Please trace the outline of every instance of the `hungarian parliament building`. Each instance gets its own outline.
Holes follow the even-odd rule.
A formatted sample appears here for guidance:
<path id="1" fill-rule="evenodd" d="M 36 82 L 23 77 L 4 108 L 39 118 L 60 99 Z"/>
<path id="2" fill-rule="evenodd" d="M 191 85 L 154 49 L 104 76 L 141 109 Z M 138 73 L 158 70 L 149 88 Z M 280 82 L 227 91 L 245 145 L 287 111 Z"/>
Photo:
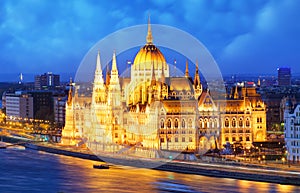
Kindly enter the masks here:
<path id="1" fill-rule="evenodd" d="M 203 88 L 201 81 L 197 63 L 196 65 L 194 79 L 190 76 L 187 61 L 185 65 L 186 69 L 184 75 L 180 77 L 176 76 L 170 76 L 170 67 L 167 63 L 163 54 L 153 43 L 151 27 L 149 22 L 145 45 L 139 50 L 130 69 L 130 77 L 120 77 L 115 52 L 112 58 L 111 70 L 106 70 L 106 76 L 104 80 L 99 51 L 96 60 L 96 66 L 92 88 L 92 93 L 88 95 L 80 94 L 80 83 L 70 89 L 66 109 L 66 122 L 62 134 L 62 145 L 86 145 L 94 150 L 98 150 L 110 152 L 119 152 L 126 147 L 154 150 L 185 151 L 199 153 L 216 148 L 221 149 L 227 143 L 240 143 L 245 148 L 250 148 L 253 142 L 266 141 L 266 107 L 261 98 L 254 87 L 233 87 L 231 92 L 222 99 L 213 99 L 209 90 Z"/>

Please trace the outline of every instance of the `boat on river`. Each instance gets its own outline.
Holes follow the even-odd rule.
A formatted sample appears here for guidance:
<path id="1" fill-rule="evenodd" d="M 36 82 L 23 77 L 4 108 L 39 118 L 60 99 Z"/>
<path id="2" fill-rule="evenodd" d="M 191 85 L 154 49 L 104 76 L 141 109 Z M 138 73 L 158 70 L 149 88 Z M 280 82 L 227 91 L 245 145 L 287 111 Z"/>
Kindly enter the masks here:
<path id="1" fill-rule="evenodd" d="M 98 169 L 109 169 L 109 165 L 105 164 L 101 164 L 99 165 L 93 165 L 93 168 Z"/>

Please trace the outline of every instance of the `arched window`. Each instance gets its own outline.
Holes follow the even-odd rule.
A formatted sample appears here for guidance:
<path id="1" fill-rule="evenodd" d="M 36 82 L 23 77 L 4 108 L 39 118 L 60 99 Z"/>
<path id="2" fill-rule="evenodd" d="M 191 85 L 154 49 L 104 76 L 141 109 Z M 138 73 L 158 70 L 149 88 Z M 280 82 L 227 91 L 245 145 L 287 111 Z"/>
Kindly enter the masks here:
<path id="1" fill-rule="evenodd" d="M 204 128 L 207 128 L 208 126 L 208 120 L 206 119 L 204 119 Z"/>
<path id="2" fill-rule="evenodd" d="M 161 119 L 161 127 L 163 130 L 164 126 L 164 121 L 165 120 Z"/>
<path id="3" fill-rule="evenodd" d="M 214 127 L 217 128 L 218 126 L 218 121 L 215 117 L 214 122 Z"/>
<path id="4" fill-rule="evenodd" d="M 246 120 L 246 127 L 250 127 L 250 121 L 248 117 Z"/>
<path id="5" fill-rule="evenodd" d="M 181 127 L 184 128 L 185 128 L 185 119 L 182 119 L 182 123 Z"/>
<path id="6" fill-rule="evenodd" d="M 232 127 L 236 127 L 236 119 L 234 117 L 232 120 Z"/>
<path id="7" fill-rule="evenodd" d="M 118 124 L 118 117 L 115 117 L 115 124 Z"/>
<path id="8" fill-rule="evenodd" d="M 168 119 L 167 124 L 167 128 L 171 128 L 171 121 L 172 120 Z"/>
<path id="9" fill-rule="evenodd" d="M 229 119 L 227 117 L 225 120 L 225 127 L 229 127 Z"/>
<path id="10" fill-rule="evenodd" d="M 213 119 L 210 118 L 209 121 L 209 125 L 208 126 L 209 128 L 213 128 Z"/>
<path id="11" fill-rule="evenodd" d="M 192 119 L 189 119 L 188 122 L 188 127 L 191 128 L 192 128 Z"/>
<path id="12" fill-rule="evenodd" d="M 243 119 L 241 117 L 239 120 L 239 127 L 243 127 Z"/>
<path id="13" fill-rule="evenodd" d="M 175 119 L 175 123 L 174 124 L 175 128 L 178 128 L 178 119 Z"/>
<path id="14" fill-rule="evenodd" d="M 199 119 L 199 127 L 202 128 L 203 128 L 203 120 L 201 119 Z"/>

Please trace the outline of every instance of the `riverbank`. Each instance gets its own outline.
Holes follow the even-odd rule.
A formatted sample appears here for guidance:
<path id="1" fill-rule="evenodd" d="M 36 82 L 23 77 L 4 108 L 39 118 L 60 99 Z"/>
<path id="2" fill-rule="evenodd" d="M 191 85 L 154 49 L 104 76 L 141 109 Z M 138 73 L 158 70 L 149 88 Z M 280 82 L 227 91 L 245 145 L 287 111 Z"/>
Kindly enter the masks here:
<path id="1" fill-rule="evenodd" d="M 279 170 L 278 168 L 266 167 L 248 164 L 247 166 L 237 163 L 233 164 L 229 163 L 225 165 L 223 164 L 196 162 L 192 162 L 175 161 L 171 162 L 163 162 L 154 168 L 152 169 L 167 171 L 189 174 L 201 175 L 214 177 L 229 178 L 256 181 L 267 182 L 281 184 L 300 185 L 300 172 Z M 157 163 L 150 160 L 142 160 L 144 161 L 136 160 L 126 160 L 119 158 L 113 157 L 109 157 L 104 155 L 100 158 L 91 153 L 83 152 L 83 150 L 79 148 L 76 150 L 66 146 L 64 150 L 64 146 L 56 147 L 45 146 L 41 144 L 37 145 L 27 144 L 25 148 L 29 148 L 41 151 L 63 155 L 70 156 L 98 161 L 109 161 L 116 164 L 121 165 L 127 165 L 135 167 L 151 166 L 151 163 L 154 167 Z"/>
<path id="2" fill-rule="evenodd" d="M 171 162 L 166 162 L 166 160 L 159 162 L 148 159 L 142 161 L 133 159 L 128 160 L 121 158 L 105 156 L 101 156 L 101 159 L 95 155 L 87 149 L 73 147 L 63 146 L 47 143 L 24 143 L 24 146 L 27 148 L 45 152 L 75 157 L 97 161 L 108 161 L 120 165 L 127 165 L 135 167 L 151 166 L 151 164 L 156 167 L 152 169 L 159 170 L 168 171 L 181 173 L 201 175 L 214 177 L 229 178 L 247 180 L 265 182 L 275 183 L 279 184 L 300 185 L 300 171 L 285 170 L 281 168 L 276 168 L 257 165 L 253 165 L 249 164 L 245 165 L 241 163 L 214 163 L 204 162 L 200 160 L 193 162 L 182 161 L 174 160 Z"/>

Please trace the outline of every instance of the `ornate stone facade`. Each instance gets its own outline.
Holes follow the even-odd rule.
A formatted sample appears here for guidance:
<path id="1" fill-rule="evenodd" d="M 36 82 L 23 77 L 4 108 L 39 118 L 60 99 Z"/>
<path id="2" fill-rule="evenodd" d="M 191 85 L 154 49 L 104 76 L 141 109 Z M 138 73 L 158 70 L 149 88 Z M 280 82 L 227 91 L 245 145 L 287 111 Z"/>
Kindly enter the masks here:
<path id="1" fill-rule="evenodd" d="M 131 78 L 119 77 L 115 52 L 112 59 L 112 70 L 106 72 L 106 81 L 104 81 L 99 52 L 97 56 L 94 81 L 91 95 L 78 93 L 79 88 L 70 91 L 69 100 L 66 106 L 66 125 L 63 131 L 62 144 L 79 144 L 87 140 L 88 145 L 99 149 L 111 151 L 120 151 L 125 146 L 132 147 L 132 146 L 152 149 L 182 151 L 205 152 L 209 149 L 219 147 L 228 142 L 240 142 L 246 147 L 250 147 L 253 141 L 264 141 L 266 137 L 266 118 L 265 107 L 260 97 L 253 88 L 236 88 L 232 95 L 222 100 L 212 98 L 209 91 L 203 89 L 199 75 L 197 61 L 194 80 L 190 77 L 187 62 L 185 75 L 181 77 L 171 77 L 169 71 L 170 67 L 166 62 L 164 56 L 152 42 L 151 26 L 148 24 L 147 44 L 139 50 L 135 58 L 134 63 L 131 67 Z"/>

